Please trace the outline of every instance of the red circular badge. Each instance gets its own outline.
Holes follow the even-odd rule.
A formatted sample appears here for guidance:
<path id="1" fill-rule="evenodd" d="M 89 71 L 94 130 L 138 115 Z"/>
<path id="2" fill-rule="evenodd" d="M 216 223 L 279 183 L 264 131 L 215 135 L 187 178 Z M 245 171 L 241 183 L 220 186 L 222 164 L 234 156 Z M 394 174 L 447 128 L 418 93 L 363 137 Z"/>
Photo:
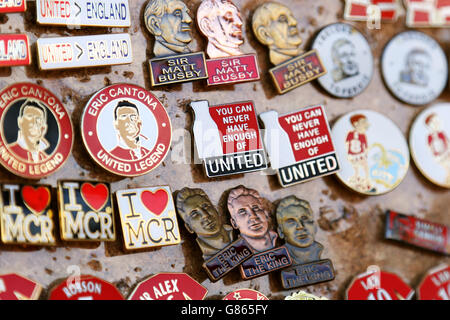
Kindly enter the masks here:
<path id="1" fill-rule="evenodd" d="M 419 286 L 418 291 L 418 300 L 450 300 L 450 266 L 446 265 L 441 265 L 429 271 Z"/>
<path id="2" fill-rule="evenodd" d="M 70 155 L 73 143 L 73 129 L 70 116 L 58 98 L 52 93 L 43 87 L 30 83 L 18 83 L 3 89 L 0 93 L 0 118 L 1 124 L 0 151 L 1 155 L 0 162 L 6 169 L 19 176 L 31 179 L 40 179 L 48 176 L 60 169 Z"/>
<path id="3" fill-rule="evenodd" d="M 68 278 L 66 281 L 64 281 L 52 290 L 50 294 L 50 300 L 124 300 L 122 295 L 114 285 L 102 279 L 88 275 L 83 275 L 79 277 Z"/>
<path id="4" fill-rule="evenodd" d="M 117 175 L 130 177 L 143 175 L 154 169 L 163 161 L 169 150 L 171 142 L 171 126 L 170 119 L 163 105 L 153 94 L 138 86 L 127 84 L 117 84 L 102 89 L 91 98 L 83 112 L 81 123 L 82 137 L 87 150 L 96 162 L 105 169 Z"/>
<path id="5" fill-rule="evenodd" d="M 251 289 L 239 289 L 228 294 L 222 299 L 225 300 L 269 300 L 266 296 L 259 292 Z"/>

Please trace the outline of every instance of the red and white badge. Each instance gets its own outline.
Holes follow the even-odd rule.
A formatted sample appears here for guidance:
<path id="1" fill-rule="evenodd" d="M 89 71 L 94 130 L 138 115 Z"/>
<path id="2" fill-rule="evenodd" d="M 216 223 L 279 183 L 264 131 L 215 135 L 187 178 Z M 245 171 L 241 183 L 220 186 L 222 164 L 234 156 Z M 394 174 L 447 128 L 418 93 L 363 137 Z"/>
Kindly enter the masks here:
<path id="1" fill-rule="evenodd" d="M 249 289 L 239 289 L 234 291 L 227 294 L 223 299 L 224 300 L 269 300 L 266 296 L 259 292 L 255 290 Z"/>
<path id="2" fill-rule="evenodd" d="M 102 279 L 88 275 L 83 275 L 79 277 L 72 277 L 68 278 L 52 290 L 49 297 L 49 300 L 124 300 L 124 298 L 116 287 L 112 284 Z"/>
<path id="3" fill-rule="evenodd" d="M 18 274 L 13 273 L 11 274 L 0 275 L 0 300 L 37 300 L 41 294 L 42 288 L 39 284 Z"/>
<path id="4" fill-rule="evenodd" d="M 414 294 L 414 290 L 405 283 L 398 275 L 380 270 L 371 270 L 356 277 L 352 282 L 346 292 L 346 300 L 410 300 Z"/>
<path id="5" fill-rule="evenodd" d="M 128 300 L 203 300 L 207 294 L 208 290 L 188 275 L 184 273 L 160 273 L 149 278 L 139 283 L 129 297 Z"/>
<path id="6" fill-rule="evenodd" d="M 430 270 L 420 284 L 417 292 L 418 296 L 418 300 L 450 300 L 450 266 L 446 265 L 441 265 L 437 267 Z"/>
<path id="7" fill-rule="evenodd" d="M 402 5 L 400 0 L 346 0 L 345 10 L 344 15 L 345 19 L 350 20 L 363 21 L 367 21 L 371 19 L 378 19 L 389 22 L 396 21 L 399 16 L 403 11 Z"/>
<path id="8" fill-rule="evenodd" d="M 96 93 L 89 101 L 83 112 L 81 123 L 82 137 L 87 150 L 95 161 L 106 170 L 118 175 L 130 177 L 143 175 L 151 171 L 161 164 L 169 150 L 171 142 L 171 124 L 170 119 L 163 105 L 153 94 L 138 86 L 129 84 L 116 84 L 105 88 Z"/>
<path id="9" fill-rule="evenodd" d="M 2 0 L 4 1 L 0 1 L 0 13 L 6 13 L 25 12 L 26 10 L 26 0 Z"/>
<path id="10" fill-rule="evenodd" d="M 0 37 L 0 67 L 15 66 L 29 65 L 31 62 L 31 56 L 29 43 L 28 36 L 24 34 L 2 34 Z"/>
<path id="11" fill-rule="evenodd" d="M 405 0 L 405 5 L 407 9 L 406 19 L 406 23 L 408 27 L 450 27 L 450 2 L 447 0 Z"/>
<path id="12" fill-rule="evenodd" d="M 19 176 L 30 179 L 39 179 L 49 176 L 61 168 L 69 156 L 73 145 L 73 130 L 70 116 L 60 101 L 53 93 L 42 87 L 32 83 L 18 83 L 3 89 L 0 93 L 0 121 L 1 125 L 0 136 L 0 151 L 2 155 L 0 162 L 6 169 Z"/>

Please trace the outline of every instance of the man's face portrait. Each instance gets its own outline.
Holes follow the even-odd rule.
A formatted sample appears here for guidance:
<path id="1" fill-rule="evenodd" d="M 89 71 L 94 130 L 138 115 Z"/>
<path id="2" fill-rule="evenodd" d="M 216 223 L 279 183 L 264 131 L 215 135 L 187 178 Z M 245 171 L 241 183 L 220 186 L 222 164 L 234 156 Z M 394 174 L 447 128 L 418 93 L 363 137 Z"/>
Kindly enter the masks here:
<path id="1" fill-rule="evenodd" d="M 430 56 L 426 52 L 419 50 L 413 50 L 408 54 L 407 58 L 406 69 L 404 73 L 402 81 L 405 82 L 422 86 L 427 86 L 429 78 L 428 73 L 428 69 L 429 71 L 431 65 Z"/>
<path id="2" fill-rule="evenodd" d="M 260 238 L 267 234 L 269 227 L 268 215 L 266 211 L 263 207 L 259 199 L 251 195 L 243 195 L 234 199 L 229 206 L 229 209 L 231 217 L 231 222 L 234 228 L 239 229 L 241 234 L 251 238 Z"/>
<path id="3" fill-rule="evenodd" d="M 291 205 L 283 209 L 281 217 L 278 220 L 280 235 L 282 235 L 287 243 L 297 247 L 304 248 L 308 247 L 313 244 L 315 235 L 315 227 L 313 217 L 310 210 L 308 210 L 302 206 L 296 205 Z"/>
<path id="4" fill-rule="evenodd" d="M 182 217 L 188 229 L 193 232 L 197 233 L 198 236 L 212 236 L 217 234 L 222 228 L 222 224 L 220 220 L 218 212 L 207 198 L 201 195 L 193 195 L 184 200 L 183 205 L 183 210 Z"/>
<path id="5" fill-rule="evenodd" d="M 46 118 L 44 113 L 41 109 L 31 105 L 25 105 L 23 111 L 23 115 L 18 118 L 18 127 L 26 141 L 35 144 L 41 140 L 45 135 L 47 131 L 47 127 Z"/>
<path id="6" fill-rule="evenodd" d="M 441 123 L 439 119 L 436 115 L 432 115 L 428 122 L 426 124 L 428 128 L 432 131 L 439 131 L 441 128 Z"/>
<path id="7" fill-rule="evenodd" d="M 368 121 L 366 118 L 362 118 L 357 121 L 354 122 L 353 125 L 357 132 L 360 133 L 365 133 L 369 127 L 370 126 Z"/>
<path id="8" fill-rule="evenodd" d="M 355 61 L 356 57 L 356 50 L 354 46 L 351 42 L 343 40 L 338 40 L 333 46 L 332 53 L 334 62 L 337 68 L 339 68 L 342 72 L 342 77 L 345 78 L 351 77 L 357 75 L 359 72 L 359 68 L 357 62 Z"/>
<path id="9" fill-rule="evenodd" d="M 136 108 L 129 106 L 119 106 L 116 110 L 116 114 L 115 127 L 118 133 L 125 143 L 130 146 L 135 144 L 141 132 L 142 122 Z"/>

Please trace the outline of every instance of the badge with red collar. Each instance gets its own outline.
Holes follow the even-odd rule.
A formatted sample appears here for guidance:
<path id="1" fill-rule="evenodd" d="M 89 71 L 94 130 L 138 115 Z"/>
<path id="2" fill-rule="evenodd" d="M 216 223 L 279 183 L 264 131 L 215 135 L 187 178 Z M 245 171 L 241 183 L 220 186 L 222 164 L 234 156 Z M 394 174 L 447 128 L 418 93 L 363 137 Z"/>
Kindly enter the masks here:
<path id="1" fill-rule="evenodd" d="M 0 275 L 0 300 L 37 300 L 41 294 L 42 288 L 39 284 L 18 274 L 13 273 L 9 274 Z"/>
<path id="2" fill-rule="evenodd" d="M 420 284 L 418 290 L 418 300 L 450 300 L 450 266 L 446 265 L 441 265 L 436 267 L 429 271 L 425 277 Z"/>
<path id="3" fill-rule="evenodd" d="M 39 179 L 47 177 L 61 168 L 69 156 L 73 145 L 73 130 L 70 116 L 60 101 L 53 93 L 42 87 L 32 83 L 18 83 L 3 89 L 0 93 L 0 121 L 2 125 L 0 137 L 0 163 L 8 170 L 16 175 L 29 179 Z"/>
<path id="4" fill-rule="evenodd" d="M 50 294 L 49 300 L 124 300 L 124 298 L 116 287 L 112 284 L 102 279 L 89 275 L 82 275 L 79 277 L 70 277 L 65 281 L 64 281 L 53 289 Z"/>
<path id="5" fill-rule="evenodd" d="M 161 164 L 169 150 L 171 142 L 171 123 L 168 115 L 163 105 L 153 94 L 138 86 L 129 84 L 117 84 L 105 88 L 96 93 L 90 100 L 84 110 L 81 121 L 81 130 L 84 143 L 92 158 L 104 169 L 118 175 L 130 177 L 143 175 L 151 171 Z"/>
<path id="6" fill-rule="evenodd" d="M 225 300 L 269 300 L 266 296 L 259 292 L 255 290 L 249 289 L 240 289 L 229 293 L 222 299 Z"/>

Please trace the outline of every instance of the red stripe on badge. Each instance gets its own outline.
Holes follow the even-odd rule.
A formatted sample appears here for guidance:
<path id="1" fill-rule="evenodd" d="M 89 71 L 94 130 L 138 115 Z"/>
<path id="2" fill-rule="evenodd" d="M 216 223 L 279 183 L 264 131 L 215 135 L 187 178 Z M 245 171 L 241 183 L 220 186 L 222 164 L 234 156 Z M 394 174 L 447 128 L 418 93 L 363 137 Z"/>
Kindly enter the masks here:
<path id="1" fill-rule="evenodd" d="M 27 35 L 21 34 L 4 34 L 0 36 L 0 67 L 10 66 L 14 66 L 29 65 L 31 62 L 31 58 L 29 42 Z"/>

